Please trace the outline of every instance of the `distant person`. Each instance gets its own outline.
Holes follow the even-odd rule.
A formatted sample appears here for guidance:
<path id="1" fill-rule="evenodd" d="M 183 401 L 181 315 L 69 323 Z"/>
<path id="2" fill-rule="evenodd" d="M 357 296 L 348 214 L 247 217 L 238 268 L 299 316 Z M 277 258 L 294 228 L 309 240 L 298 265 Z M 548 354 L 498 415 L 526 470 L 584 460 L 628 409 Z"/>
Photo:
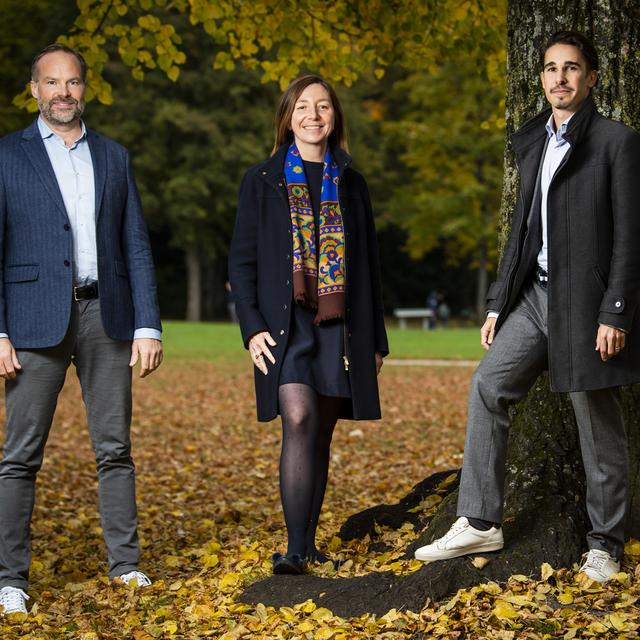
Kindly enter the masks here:
<path id="1" fill-rule="evenodd" d="M 436 311 L 436 315 L 439 323 L 442 328 L 447 328 L 449 320 L 451 315 L 451 311 L 449 306 L 445 300 L 442 295 Z"/>
<path id="2" fill-rule="evenodd" d="M 283 435 L 280 463 L 280 490 L 288 536 L 287 553 L 273 555 L 273 571 L 278 574 L 302 574 L 307 562 L 324 562 L 329 559 L 316 547 L 315 536 L 327 482 L 331 439 L 338 418 L 365 420 L 380 418 L 377 377 L 388 349 L 382 306 L 377 242 L 367 186 L 362 176 L 350 167 L 351 159 L 346 150 L 346 131 L 342 109 L 333 88 L 321 77 L 309 75 L 294 80 L 281 97 L 276 113 L 275 142 L 271 158 L 249 170 L 242 181 L 237 218 L 230 251 L 229 272 L 243 339 L 254 365 L 258 419 L 266 422 L 281 414 Z"/>
<path id="3" fill-rule="evenodd" d="M 598 55 L 591 42 L 581 33 L 562 31 L 551 36 L 541 52 L 541 83 L 551 107 L 524 124 L 511 138 L 520 171 L 521 193 L 496 281 L 489 289 L 487 299 L 489 315 L 481 330 L 481 342 L 487 352 L 473 378 L 469 400 L 468 425 L 458 503 L 458 518 L 446 535 L 416 552 L 417 559 L 428 561 L 502 549 L 503 484 L 509 428 L 509 405 L 523 398 L 543 370 L 548 368 L 553 391 L 569 392 L 577 421 L 587 484 L 587 509 L 591 525 L 581 572 L 602 583 L 620 570 L 628 497 L 628 450 L 619 386 L 640 382 L 640 343 L 636 328 L 640 268 L 638 204 L 640 200 L 640 135 L 631 128 L 603 117 L 596 109 L 591 94 L 598 81 Z"/>
<path id="4" fill-rule="evenodd" d="M 153 264 L 148 236 L 127 151 L 115 142 L 85 127 L 81 117 L 84 108 L 86 65 L 79 53 L 56 43 L 42 50 L 33 60 L 31 88 L 41 114 L 28 128 L 0 140 L 0 232 L 3 281 L 0 287 L 0 374 L 6 381 L 6 420 L 4 456 L 0 464 L 0 603 L 5 614 L 26 611 L 30 558 L 30 525 L 35 497 L 35 486 L 58 397 L 71 361 L 75 365 L 86 407 L 90 435 L 96 455 L 101 523 L 108 552 L 109 574 L 145 587 L 151 580 L 137 568 L 140 560 L 135 493 L 135 474 L 130 437 L 132 368 L 139 359 L 141 378 L 155 370 L 162 360 L 161 329 Z"/>
<path id="5" fill-rule="evenodd" d="M 429 329 L 432 330 L 436 327 L 437 323 L 437 311 L 439 303 L 439 294 L 437 290 L 433 289 L 429 293 L 426 299 L 426 307 L 431 313 L 428 319 Z"/>
<path id="6" fill-rule="evenodd" d="M 238 317 L 236 311 L 236 306 L 233 294 L 230 283 L 228 280 L 225 283 L 225 291 L 228 311 L 231 322 L 236 323 L 238 322 Z"/>

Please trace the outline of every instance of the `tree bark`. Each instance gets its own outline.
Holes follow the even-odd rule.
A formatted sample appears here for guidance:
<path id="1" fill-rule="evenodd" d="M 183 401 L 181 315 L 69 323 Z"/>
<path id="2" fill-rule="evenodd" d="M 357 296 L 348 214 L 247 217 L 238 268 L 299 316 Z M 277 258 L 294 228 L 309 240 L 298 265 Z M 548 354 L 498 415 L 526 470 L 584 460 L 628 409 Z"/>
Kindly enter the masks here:
<path id="1" fill-rule="evenodd" d="M 347 580 L 288 580 L 279 592 L 276 583 L 257 583 L 246 594 L 248 601 L 281 605 L 312 598 L 341 615 L 360 615 L 366 611 L 380 614 L 394 607 L 420 610 L 428 596 L 435 601 L 476 583 L 491 579 L 504 580 L 513 574 L 538 575 L 542 561 L 557 567 L 573 565 L 585 549 L 585 536 L 589 526 L 585 508 L 585 481 L 574 415 L 567 396 L 550 392 L 547 376 L 543 374 L 525 400 L 513 409 L 505 492 L 504 532 L 506 544 L 502 552 L 488 555 L 490 562 L 482 571 L 474 568 L 467 558 L 431 563 L 409 576 L 378 574 Z M 601 81 L 593 97 L 602 114 L 640 129 L 640 4 L 634 0 L 599 0 L 509 0 L 506 116 L 507 134 L 513 133 L 525 120 L 539 112 L 546 105 L 539 81 L 538 51 L 551 33 L 561 29 L 579 30 L 592 38 L 600 56 Z M 407 550 L 409 558 L 417 547 L 431 542 L 446 531 L 455 518 L 457 490 L 448 491 L 432 520 L 422 521 L 409 511 L 426 495 L 438 490 L 427 478 L 396 505 L 383 505 L 351 517 L 340 531 L 344 540 L 369 534 L 375 544 L 375 522 L 398 527 L 410 521 L 421 534 Z M 640 385 L 623 390 L 624 409 L 630 441 L 630 480 L 631 506 L 626 532 L 631 536 L 640 537 Z M 500 232 L 502 245 L 508 235 L 519 179 L 507 144 Z"/>
<path id="2" fill-rule="evenodd" d="M 193 247 L 187 247 L 185 254 L 185 262 L 187 270 L 187 298 L 186 321 L 200 322 L 202 315 L 202 298 L 201 275 L 202 269 L 200 256 L 198 250 Z"/>

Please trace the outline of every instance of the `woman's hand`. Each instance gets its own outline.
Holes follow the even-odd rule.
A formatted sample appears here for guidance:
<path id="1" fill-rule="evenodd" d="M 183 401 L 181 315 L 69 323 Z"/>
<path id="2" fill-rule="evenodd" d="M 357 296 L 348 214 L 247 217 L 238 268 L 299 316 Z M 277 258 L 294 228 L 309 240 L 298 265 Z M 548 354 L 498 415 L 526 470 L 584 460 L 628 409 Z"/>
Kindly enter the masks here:
<path id="1" fill-rule="evenodd" d="M 271 363 L 275 365 L 275 359 L 268 346 L 276 346 L 276 342 L 271 336 L 269 332 L 265 331 L 256 334 L 249 339 L 248 348 L 253 363 L 265 376 L 268 373 L 267 366 L 264 360 L 267 357 Z"/>
<path id="2" fill-rule="evenodd" d="M 376 376 L 377 374 L 378 376 L 380 372 L 383 364 L 383 357 L 381 353 L 379 352 L 375 352 Z"/>

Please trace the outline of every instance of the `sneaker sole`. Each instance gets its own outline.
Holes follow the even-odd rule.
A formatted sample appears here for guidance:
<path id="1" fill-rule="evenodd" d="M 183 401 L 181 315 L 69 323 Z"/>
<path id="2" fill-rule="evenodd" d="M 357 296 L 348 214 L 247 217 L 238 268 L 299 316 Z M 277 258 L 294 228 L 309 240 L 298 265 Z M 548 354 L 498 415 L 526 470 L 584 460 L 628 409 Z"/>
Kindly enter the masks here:
<path id="1" fill-rule="evenodd" d="M 414 555 L 415 559 L 422 561 L 429 561 L 450 559 L 464 556 L 476 553 L 484 553 L 488 552 L 499 551 L 504 548 L 504 543 L 499 543 L 493 542 L 477 545 L 471 548 L 443 550 L 435 552 L 422 552 L 418 549 Z"/>

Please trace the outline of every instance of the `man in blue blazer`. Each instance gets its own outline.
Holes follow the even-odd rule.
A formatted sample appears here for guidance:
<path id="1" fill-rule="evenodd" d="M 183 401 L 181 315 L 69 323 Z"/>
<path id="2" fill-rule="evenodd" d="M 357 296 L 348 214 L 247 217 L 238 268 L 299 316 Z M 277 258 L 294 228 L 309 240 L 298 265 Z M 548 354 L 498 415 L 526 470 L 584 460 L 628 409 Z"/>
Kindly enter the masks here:
<path id="1" fill-rule="evenodd" d="M 33 61 L 31 87 L 41 114 L 32 126 L 0 140 L 0 374 L 6 381 L 6 427 L 4 453 L 0 466 L 0 603 L 5 613 L 26 612 L 30 551 L 29 531 L 35 495 L 35 485 L 57 400 L 69 364 L 73 361 L 81 384 L 91 438 L 96 455 L 101 519 L 108 556 L 110 577 L 145 586 L 151 581 L 138 569 L 139 550 L 135 496 L 135 476 L 130 439 L 131 405 L 131 369 L 139 359 L 141 378 L 155 370 L 162 360 L 161 328 L 150 244 L 127 151 L 115 142 L 85 128 L 81 116 L 84 106 L 86 65 L 80 54 L 58 43 L 41 51 Z"/>

